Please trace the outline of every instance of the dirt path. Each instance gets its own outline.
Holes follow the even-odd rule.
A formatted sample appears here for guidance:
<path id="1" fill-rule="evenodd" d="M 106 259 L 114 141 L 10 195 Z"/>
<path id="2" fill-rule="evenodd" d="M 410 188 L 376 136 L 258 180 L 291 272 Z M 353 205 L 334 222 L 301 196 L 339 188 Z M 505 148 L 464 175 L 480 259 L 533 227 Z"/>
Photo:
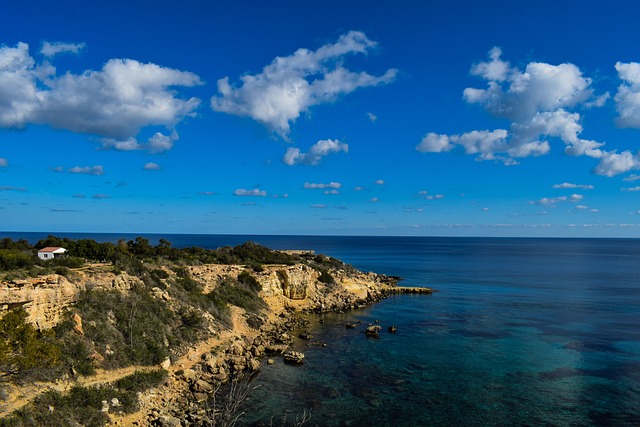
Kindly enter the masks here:
<path id="1" fill-rule="evenodd" d="M 24 386 L 8 385 L 6 389 L 6 399 L 0 402 L 0 419 L 26 405 L 43 393 L 50 390 L 55 390 L 62 393 L 69 391 L 74 385 L 87 386 L 95 386 L 114 382 L 135 372 L 147 370 L 156 368 L 147 366 L 130 366 L 125 368 L 112 370 L 96 369 L 96 374 L 88 377 L 80 377 L 74 380 L 60 380 L 53 382 L 40 382 Z M 176 371 L 190 368 L 201 360 L 201 355 L 220 345 L 240 336 L 246 336 L 250 331 L 243 317 L 243 311 L 234 307 L 232 313 L 233 327 L 229 330 L 223 331 L 219 334 L 193 346 L 172 365 L 168 368 L 169 376 L 174 376 Z M 119 421 L 118 425 L 130 425 L 142 415 L 138 412 L 124 417 L 114 417 Z"/>
<path id="2" fill-rule="evenodd" d="M 55 390 L 62 393 L 69 391 L 72 387 L 77 385 L 84 386 L 91 386 L 103 384 L 115 381 L 131 374 L 138 370 L 147 370 L 151 367 L 141 366 L 131 366 L 125 368 L 110 370 L 97 369 L 95 375 L 87 377 L 80 377 L 75 380 L 60 380 L 53 382 L 39 382 L 24 386 L 19 386 L 12 384 L 8 386 L 6 391 L 7 399 L 0 403 L 0 417 L 4 417 L 14 411 L 21 408 L 43 393 L 50 390 Z"/>

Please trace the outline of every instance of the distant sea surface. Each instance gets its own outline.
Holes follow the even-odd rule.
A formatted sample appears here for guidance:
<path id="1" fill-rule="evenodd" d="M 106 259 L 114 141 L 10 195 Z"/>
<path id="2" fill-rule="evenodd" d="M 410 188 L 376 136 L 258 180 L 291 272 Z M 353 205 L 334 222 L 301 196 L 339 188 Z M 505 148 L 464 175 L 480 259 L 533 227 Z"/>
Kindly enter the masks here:
<path id="1" fill-rule="evenodd" d="M 175 247 L 196 246 L 211 248 L 252 240 L 275 249 L 311 249 L 340 259 L 360 269 L 404 277 L 405 286 L 426 286 L 439 290 L 431 296 L 397 295 L 367 308 L 343 313 L 309 317 L 311 335 L 328 346 L 308 346 L 306 341 L 296 340 L 295 347 L 306 354 L 305 364 L 298 367 L 278 362 L 270 367 L 264 363 L 242 424 L 257 425 L 279 425 L 283 415 L 291 422 L 305 410 L 312 410 L 309 425 L 346 426 L 429 426 L 542 425 L 576 426 L 597 425 L 625 426 L 640 425 L 640 239 L 563 239 L 366 237 L 176 235 L 145 235 L 155 244 L 160 237 L 171 241 Z M 137 235 L 59 234 L 71 238 L 90 238 L 103 241 L 131 240 Z M 365 337 L 363 325 L 379 320 L 383 330 L 378 340 Z M 0 233 L 0 237 L 25 238 L 35 243 L 47 233 Z M 344 322 L 363 322 L 358 328 L 346 330 Z M 387 325 L 397 325 L 396 334 L 387 333 Z"/>

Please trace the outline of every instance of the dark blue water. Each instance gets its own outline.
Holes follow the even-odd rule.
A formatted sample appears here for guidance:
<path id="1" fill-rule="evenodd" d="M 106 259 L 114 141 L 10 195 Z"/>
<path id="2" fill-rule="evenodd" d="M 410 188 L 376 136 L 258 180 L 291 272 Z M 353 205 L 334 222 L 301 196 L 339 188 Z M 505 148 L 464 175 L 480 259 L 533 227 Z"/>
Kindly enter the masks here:
<path id="1" fill-rule="evenodd" d="M 164 237 L 177 246 L 200 246 L 211 248 L 252 240 L 277 249 L 312 249 L 341 259 L 361 269 L 402 276 L 406 286 L 429 286 L 440 291 L 430 296 L 395 296 L 368 308 L 339 315 L 325 315 L 322 324 L 313 316 L 309 329 L 316 339 L 326 343 L 327 347 L 306 347 L 304 340 L 295 343 L 306 355 L 306 363 L 299 368 L 280 363 L 263 367 L 243 423 L 269 425 L 272 416 L 276 426 L 284 414 L 291 421 L 305 410 L 312 410 L 310 425 L 399 425 L 563 425 L 640 425 L 640 239 L 522 239 L 363 237 L 230 236 L 147 235 L 153 243 Z M 368 339 L 360 329 L 346 330 L 344 321 L 369 323 L 379 319 L 384 330 L 379 339 Z M 67 237 L 114 241 L 136 235 L 80 235 Z M 4 236 L 36 240 L 46 236 L 4 232 Z M 386 333 L 386 326 L 396 324 L 397 334 Z"/>

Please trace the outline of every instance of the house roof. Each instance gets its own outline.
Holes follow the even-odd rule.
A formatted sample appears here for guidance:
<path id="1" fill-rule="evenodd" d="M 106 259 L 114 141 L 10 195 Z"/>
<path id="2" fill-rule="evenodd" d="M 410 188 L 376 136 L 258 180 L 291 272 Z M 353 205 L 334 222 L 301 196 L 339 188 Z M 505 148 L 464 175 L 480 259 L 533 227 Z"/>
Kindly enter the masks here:
<path id="1" fill-rule="evenodd" d="M 67 250 L 61 247 L 46 247 L 41 249 L 37 252 L 56 252 L 62 250 L 63 252 Z"/>

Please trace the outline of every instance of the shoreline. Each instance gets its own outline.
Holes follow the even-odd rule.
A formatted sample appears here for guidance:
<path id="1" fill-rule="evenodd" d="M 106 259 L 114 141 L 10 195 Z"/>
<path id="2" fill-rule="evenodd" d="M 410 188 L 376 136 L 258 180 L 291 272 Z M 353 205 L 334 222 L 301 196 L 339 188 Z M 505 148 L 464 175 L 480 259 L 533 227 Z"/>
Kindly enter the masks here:
<path id="1" fill-rule="evenodd" d="M 119 426 L 133 425 L 143 427 L 157 425 L 178 425 L 183 419 L 188 425 L 208 422 L 207 403 L 220 387 L 235 381 L 241 381 L 259 372 L 264 363 L 287 363 L 284 359 L 284 354 L 294 342 L 291 332 L 302 328 L 310 322 L 304 316 L 316 316 L 326 313 L 344 313 L 368 307 L 393 295 L 429 295 L 436 291 L 430 288 L 412 287 L 395 286 L 381 286 L 378 293 L 368 295 L 365 304 L 354 304 L 347 298 L 344 305 L 330 310 L 308 309 L 293 310 L 287 307 L 278 313 L 271 311 L 268 321 L 257 331 L 248 328 L 245 321 L 229 330 L 233 336 L 223 343 L 200 354 L 191 366 L 185 369 L 174 367 L 164 387 L 150 390 L 145 394 L 151 398 L 142 397 L 143 404 L 138 412 L 121 417 L 112 415 L 112 421 L 110 425 Z"/>

